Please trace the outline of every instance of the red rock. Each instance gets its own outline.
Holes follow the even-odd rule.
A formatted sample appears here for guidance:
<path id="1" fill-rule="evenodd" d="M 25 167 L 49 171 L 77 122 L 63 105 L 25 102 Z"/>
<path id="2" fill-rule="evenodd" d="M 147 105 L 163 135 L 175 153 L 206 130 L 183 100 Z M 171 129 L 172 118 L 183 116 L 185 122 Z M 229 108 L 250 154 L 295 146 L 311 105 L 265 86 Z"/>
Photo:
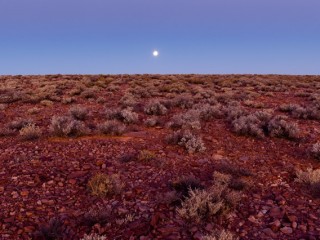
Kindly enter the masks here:
<path id="1" fill-rule="evenodd" d="M 26 189 L 25 191 L 21 191 L 20 194 L 20 195 L 24 197 L 29 195 L 29 193 Z"/>
<path id="2" fill-rule="evenodd" d="M 281 210 L 282 209 L 278 207 L 274 207 L 270 209 L 269 214 L 271 217 L 279 219 L 283 219 L 282 218 L 284 214 L 285 213 Z"/>
<path id="3" fill-rule="evenodd" d="M 26 226 L 25 228 L 24 226 L 24 231 L 28 233 L 30 233 L 34 231 L 35 229 L 35 227 L 33 226 Z"/>
<path id="4" fill-rule="evenodd" d="M 280 229 L 281 232 L 285 234 L 292 234 L 293 233 L 293 229 L 290 227 L 284 227 Z"/>
<path id="5" fill-rule="evenodd" d="M 277 235 L 271 230 L 273 229 L 268 228 L 261 230 L 267 235 L 273 238 L 276 238 Z"/>

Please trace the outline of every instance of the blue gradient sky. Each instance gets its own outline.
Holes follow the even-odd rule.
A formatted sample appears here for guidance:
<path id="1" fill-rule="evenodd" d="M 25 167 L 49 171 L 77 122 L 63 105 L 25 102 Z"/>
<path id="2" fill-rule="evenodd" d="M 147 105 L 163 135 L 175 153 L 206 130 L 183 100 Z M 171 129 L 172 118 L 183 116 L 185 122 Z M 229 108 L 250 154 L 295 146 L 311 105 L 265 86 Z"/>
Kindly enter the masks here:
<path id="1" fill-rule="evenodd" d="M 31 74 L 68 73 L 83 74 L 150 73 L 263 73 L 286 74 L 320 74 L 320 0 L 314 0 L 114 0 L 0 0 L 0 74 Z M 158 49 L 160 53 L 158 58 L 152 58 L 152 49 Z"/>

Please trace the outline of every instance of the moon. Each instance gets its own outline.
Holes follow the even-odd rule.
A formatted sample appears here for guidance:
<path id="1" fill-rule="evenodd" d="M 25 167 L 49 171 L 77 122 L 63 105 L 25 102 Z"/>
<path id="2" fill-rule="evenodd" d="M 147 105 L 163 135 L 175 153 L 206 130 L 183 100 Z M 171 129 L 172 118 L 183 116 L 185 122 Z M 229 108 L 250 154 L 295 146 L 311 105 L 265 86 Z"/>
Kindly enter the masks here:
<path id="1" fill-rule="evenodd" d="M 156 57 L 159 55 L 159 52 L 156 50 L 153 51 L 153 56 Z"/>

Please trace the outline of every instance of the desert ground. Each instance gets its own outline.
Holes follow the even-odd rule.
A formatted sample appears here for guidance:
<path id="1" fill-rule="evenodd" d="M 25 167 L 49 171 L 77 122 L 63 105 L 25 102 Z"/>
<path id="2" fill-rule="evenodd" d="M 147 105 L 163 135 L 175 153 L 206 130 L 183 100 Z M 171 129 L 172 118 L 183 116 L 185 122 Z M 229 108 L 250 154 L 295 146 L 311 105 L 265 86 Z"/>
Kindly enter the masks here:
<path id="1" fill-rule="evenodd" d="M 0 76 L 0 239 L 75 239 L 92 240 L 115 239 L 187 239 L 220 240 L 245 239 L 320 239 L 320 76 L 250 75 L 64 75 L 20 76 Z"/>

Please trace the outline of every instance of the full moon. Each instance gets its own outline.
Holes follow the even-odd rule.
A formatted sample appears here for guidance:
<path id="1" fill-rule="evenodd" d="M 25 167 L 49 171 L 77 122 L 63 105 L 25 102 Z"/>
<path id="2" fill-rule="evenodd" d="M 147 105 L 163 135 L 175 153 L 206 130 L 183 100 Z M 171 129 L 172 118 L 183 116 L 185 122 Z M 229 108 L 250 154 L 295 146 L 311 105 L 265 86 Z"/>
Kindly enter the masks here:
<path id="1" fill-rule="evenodd" d="M 159 55 L 159 52 L 156 50 L 153 51 L 153 56 L 156 57 Z"/>

